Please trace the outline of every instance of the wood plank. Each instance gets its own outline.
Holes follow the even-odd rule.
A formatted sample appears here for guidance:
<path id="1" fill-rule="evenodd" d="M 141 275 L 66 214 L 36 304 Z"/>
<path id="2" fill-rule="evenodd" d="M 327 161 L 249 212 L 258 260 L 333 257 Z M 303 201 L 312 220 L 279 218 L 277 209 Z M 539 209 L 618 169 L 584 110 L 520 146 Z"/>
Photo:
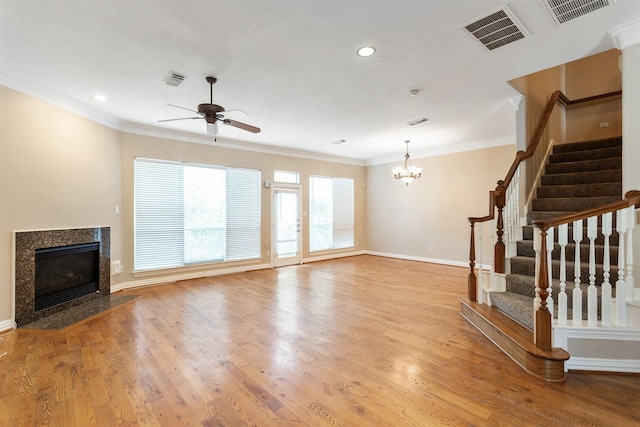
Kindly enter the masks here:
<path id="1" fill-rule="evenodd" d="M 140 296 L 135 300 L 83 322 L 57 331 L 17 329 L 0 344 L 0 382 L 0 425 L 15 426 L 45 424 L 70 426 L 99 425 L 377 425 L 472 425 L 619 426 L 640 424 L 639 376 L 567 373 L 566 383 L 551 383 L 528 374 L 460 316 L 460 298 L 465 298 L 468 269 L 366 255 L 301 265 L 185 281 L 127 291 Z"/>

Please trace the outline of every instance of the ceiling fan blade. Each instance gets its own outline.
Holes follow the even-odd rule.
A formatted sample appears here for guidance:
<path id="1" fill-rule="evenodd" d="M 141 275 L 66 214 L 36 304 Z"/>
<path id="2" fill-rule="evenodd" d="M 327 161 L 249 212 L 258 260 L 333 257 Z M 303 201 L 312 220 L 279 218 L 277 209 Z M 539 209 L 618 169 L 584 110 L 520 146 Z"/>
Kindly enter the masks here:
<path id="1" fill-rule="evenodd" d="M 231 110 L 226 110 L 219 113 L 219 116 L 222 116 L 222 119 L 228 114 L 232 116 L 246 118 L 250 115 L 244 111 L 239 109 L 235 109 Z"/>
<path id="2" fill-rule="evenodd" d="M 199 114 L 202 114 L 199 111 L 176 105 L 172 104 L 166 104 L 168 105 L 177 108 L 185 110 Z"/>
<path id="3" fill-rule="evenodd" d="M 208 135 L 215 136 L 217 136 L 218 132 L 218 128 L 217 123 L 207 123 L 206 126 L 206 130 Z"/>
<path id="4" fill-rule="evenodd" d="M 258 133 L 262 130 L 260 128 L 230 119 L 225 119 L 224 118 L 223 123 L 254 133 Z"/>
<path id="5" fill-rule="evenodd" d="M 177 121 L 182 120 L 199 119 L 203 119 L 202 115 L 197 117 L 186 117 L 182 118 L 166 119 L 160 120 L 157 122 L 162 122 Z"/>

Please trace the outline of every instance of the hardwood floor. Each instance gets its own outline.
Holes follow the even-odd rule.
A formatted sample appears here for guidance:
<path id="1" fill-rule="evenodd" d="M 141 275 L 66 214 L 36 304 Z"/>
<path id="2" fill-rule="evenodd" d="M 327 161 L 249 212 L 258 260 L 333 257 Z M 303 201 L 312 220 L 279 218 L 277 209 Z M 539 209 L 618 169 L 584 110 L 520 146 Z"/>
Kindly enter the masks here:
<path id="1" fill-rule="evenodd" d="M 467 269 L 370 256 L 361 256 L 296 266 L 194 280 L 131 290 L 139 298 L 63 330 L 19 330 L 6 336 L 0 348 L 0 387 L 0 426 L 60 425 L 65 426 L 159 425 L 166 426 L 316 425 L 323 426 L 425 426 L 448 425 L 471 426 L 628 426 L 640 424 L 640 376 L 569 374 L 566 383 L 554 384 L 529 376 L 460 316 L 458 298 L 466 295 Z"/>

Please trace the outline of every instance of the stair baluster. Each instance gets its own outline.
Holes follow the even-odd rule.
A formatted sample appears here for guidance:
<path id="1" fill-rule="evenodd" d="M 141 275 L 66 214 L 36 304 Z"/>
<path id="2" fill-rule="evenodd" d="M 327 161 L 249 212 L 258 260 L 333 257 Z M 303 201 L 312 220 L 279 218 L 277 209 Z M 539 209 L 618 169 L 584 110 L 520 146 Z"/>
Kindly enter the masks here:
<path id="1" fill-rule="evenodd" d="M 560 246 L 560 291 L 558 297 L 558 324 L 567 324 L 567 295 L 565 290 L 566 286 L 566 246 L 568 243 L 568 224 L 563 224 L 559 226 L 558 235 L 558 242 Z"/>
<path id="2" fill-rule="evenodd" d="M 496 231 L 497 241 L 494 250 L 494 271 L 497 273 L 505 273 L 505 245 L 503 240 L 504 228 L 504 224 L 503 211 L 506 203 L 506 192 L 504 182 L 503 180 L 498 180 L 495 192 L 495 206 L 497 210 Z"/>
<path id="3" fill-rule="evenodd" d="M 626 281 L 625 279 L 626 287 L 626 300 L 631 303 L 634 299 L 634 292 L 635 284 L 633 274 L 633 240 L 632 238 L 635 225 L 635 207 L 633 206 L 626 209 L 627 213 L 627 250 Z"/>
<path id="4" fill-rule="evenodd" d="M 477 230 L 477 235 L 479 242 L 479 258 L 477 279 L 476 296 L 476 300 L 480 303 L 484 303 L 483 299 L 485 286 L 485 282 L 483 272 L 483 233 L 484 225 L 485 224 L 481 223 Z"/>
<path id="5" fill-rule="evenodd" d="M 548 285 L 547 292 L 548 290 L 547 305 L 548 309 L 552 317 L 554 313 L 554 301 L 552 295 L 552 275 L 553 271 L 552 264 L 552 251 L 554 247 L 554 227 L 552 227 L 547 230 L 546 243 L 546 251 L 548 271 Z"/>
<path id="6" fill-rule="evenodd" d="M 588 305 L 587 320 L 589 326 L 597 326 L 597 289 L 595 285 L 596 259 L 595 261 L 595 240 L 597 236 L 597 217 L 593 216 L 587 219 L 587 236 L 589 240 L 589 285 L 587 291 L 587 303 Z"/>
<path id="7" fill-rule="evenodd" d="M 468 298 L 471 302 L 476 300 L 476 288 L 475 261 L 475 241 L 474 230 L 475 222 L 470 221 L 471 232 L 470 233 L 470 253 L 469 258 L 470 272 L 468 276 Z"/>
<path id="8" fill-rule="evenodd" d="M 548 270 L 550 267 L 547 262 L 547 229 L 535 230 L 535 234 L 539 234 L 540 247 L 536 252 L 536 257 L 540 260 L 536 283 L 536 293 L 539 303 L 535 310 L 534 327 L 534 341 L 537 347 L 543 350 L 551 350 L 552 321 L 552 317 L 547 305 L 547 299 L 549 295 L 548 288 L 549 288 L 548 279 Z"/>
<path id="9" fill-rule="evenodd" d="M 624 272 L 625 262 L 625 237 L 627 230 L 627 219 L 626 210 L 618 210 L 616 213 L 616 230 L 619 236 L 618 253 L 618 279 L 616 283 L 616 322 L 618 326 L 626 326 L 627 311 L 626 298 L 626 285 Z"/>
<path id="10" fill-rule="evenodd" d="M 580 325 L 582 321 L 582 296 L 581 281 L 580 277 L 581 273 L 580 266 L 580 243 L 582 240 L 583 231 L 582 230 L 582 220 L 573 221 L 573 239 L 575 244 L 574 267 L 574 277 L 573 300 L 572 308 L 573 312 L 573 325 Z"/>
<path id="11" fill-rule="evenodd" d="M 601 316 L 603 326 L 610 326 L 612 322 L 612 287 L 610 283 L 610 242 L 609 240 L 612 233 L 612 213 L 607 213 L 602 216 L 602 233 L 604 237 L 603 274 L 603 282 L 601 287 L 602 291 Z"/>

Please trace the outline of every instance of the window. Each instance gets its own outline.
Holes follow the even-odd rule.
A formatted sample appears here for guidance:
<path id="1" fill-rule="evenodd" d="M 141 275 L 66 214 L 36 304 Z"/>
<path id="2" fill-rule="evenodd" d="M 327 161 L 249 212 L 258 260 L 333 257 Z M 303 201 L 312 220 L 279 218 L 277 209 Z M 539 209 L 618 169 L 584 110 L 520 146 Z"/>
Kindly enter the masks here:
<path id="1" fill-rule="evenodd" d="M 315 251 L 348 247 L 353 246 L 354 239 L 353 188 L 353 179 L 347 178 L 335 178 L 312 176 L 310 180 L 310 251 Z"/>
<path id="2" fill-rule="evenodd" d="M 294 183 L 298 184 L 299 182 L 299 172 L 283 171 L 275 170 L 274 173 L 274 181 L 276 182 L 289 183 Z"/>
<path id="3" fill-rule="evenodd" d="M 134 163 L 134 228 L 134 270 L 177 267 L 202 262 L 238 260 L 260 257 L 261 242 L 261 176 L 259 170 L 229 168 L 145 159 L 136 159 Z"/>

